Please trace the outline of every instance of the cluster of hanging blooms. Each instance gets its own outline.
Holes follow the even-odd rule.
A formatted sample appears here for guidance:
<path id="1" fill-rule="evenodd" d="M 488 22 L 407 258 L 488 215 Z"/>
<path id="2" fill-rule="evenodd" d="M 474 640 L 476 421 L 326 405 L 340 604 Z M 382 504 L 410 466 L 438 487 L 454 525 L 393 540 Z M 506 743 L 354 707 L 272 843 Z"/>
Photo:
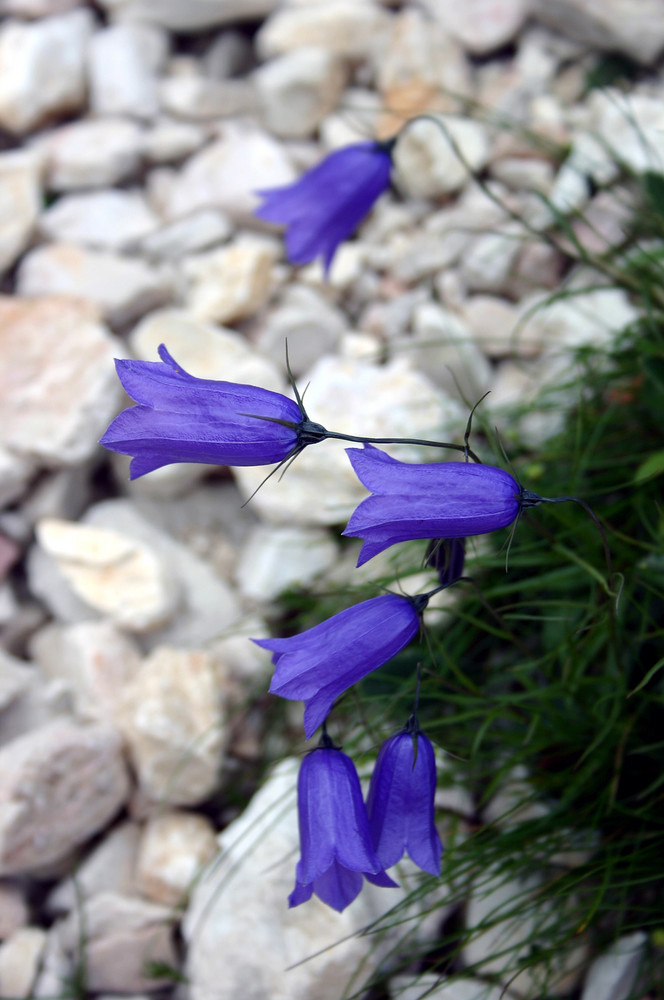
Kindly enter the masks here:
<path id="1" fill-rule="evenodd" d="M 389 737 L 379 751 L 365 804 L 354 762 L 329 738 L 325 724 L 336 703 L 353 685 L 388 662 L 416 638 L 422 627 L 422 615 L 432 595 L 462 579 L 466 539 L 515 524 L 525 509 L 546 502 L 559 502 L 525 490 L 508 471 L 480 463 L 466 443 L 371 438 L 338 433 L 310 420 L 294 382 L 295 399 L 254 386 L 197 378 L 185 372 L 162 344 L 157 362 L 117 360 L 118 377 L 134 403 L 113 420 L 100 442 L 109 449 L 132 456 L 130 473 L 132 480 L 170 463 L 190 462 L 240 466 L 283 465 L 311 445 L 333 438 L 364 445 L 346 449 L 353 470 L 371 494 L 353 512 L 343 534 L 363 539 L 358 566 L 398 542 L 428 538 L 427 566 L 438 575 L 438 587 L 424 594 L 405 596 L 389 593 L 366 600 L 295 636 L 252 640 L 272 653 L 274 668 L 270 691 L 278 696 L 304 702 L 304 734 L 309 739 L 321 728 L 320 745 L 304 757 L 299 774 L 298 793 L 301 852 L 289 905 L 300 905 L 313 895 L 340 912 L 360 893 L 364 878 L 381 887 L 397 885 L 386 872 L 406 853 L 425 873 L 440 876 L 442 847 L 434 820 L 436 769 L 433 746 L 418 724 L 417 707 L 403 729 Z M 263 219 L 285 225 L 288 257 L 296 265 L 321 257 L 327 271 L 340 242 L 349 236 L 390 183 L 392 142 L 359 144 L 337 151 L 289 187 L 260 192 L 263 203 L 256 213 Z M 463 460 L 411 465 L 394 459 L 375 445 L 400 442 L 442 447 L 462 453 Z"/>

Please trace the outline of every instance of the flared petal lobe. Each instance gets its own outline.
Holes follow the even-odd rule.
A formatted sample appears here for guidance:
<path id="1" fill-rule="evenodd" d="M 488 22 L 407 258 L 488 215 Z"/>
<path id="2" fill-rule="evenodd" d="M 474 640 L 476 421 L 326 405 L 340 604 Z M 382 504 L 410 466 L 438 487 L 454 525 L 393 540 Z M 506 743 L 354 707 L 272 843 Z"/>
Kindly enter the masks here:
<path id="1" fill-rule="evenodd" d="M 331 746 L 321 746 L 304 757 L 298 779 L 298 812 L 301 848 L 301 857 L 296 869 L 296 885 L 288 900 L 291 907 L 306 901 L 315 893 L 326 904 L 341 912 L 360 893 L 364 874 L 377 884 L 387 886 L 397 885 L 384 872 L 373 847 L 359 780 L 352 760 L 340 750 Z"/>
<path id="2" fill-rule="evenodd" d="M 285 698 L 305 701 L 304 725 L 307 738 L 312 735 L 328 714 L 335 700 L 357 681 L 384 664 L 409 643 L 419 630 L 419 615 L 414 605 L 408 598 L 389 593 L 358 604 L 298 635 L 286 638 L 252 640 L 262 647 L 272 651 L 275 669 L 269 691 Z"/>
<path id="3" fill-rule="evenodd" d="M 447 462 L 431 464 L 409 464 L 398 461 L 371 445 L 365 445 L 363 449 L 346 449 L 356 475 L 373 494 L 361 502 L 353 513 L 343 535 L 365 539 L 358 561 L 358 566 L 392 545 L 402 541 L 423 538 L 461 538 L 490 532 L 510 524 L 517 518 L 521 505 L 521 487 L 509 473 L 497 467 L 463 462 Z"/>
<path id="4" fill-rule="evenodd" d="M 414 733 L 406 729 L 387 740 L 381 748 L 371 780 L 367 806 L 373 843 L 382 866 L 388 868 L 397 863 L 406 851 L 421 869 L 435 875 L 440 875 L 442 846 L 434 821 L 434 798 L 436 782 L 435 756 L 431 743 L 422 732 Z"/>
<path id="5" fill-rule="evenodd" d="M 255 386 L 196 378 L 182 370 L 162 344 L 159 349 L 160 362 L 116 360 L 116 368 L 122 385 L 137 405 L 125 409 L 112 422 L 99 442 L 110 450 L 133 456 L 130 466 L 130 478 L 134 479 L 162 466 L 180 462 L 190 462 L 238 466 L 272 464 L 283 460 L 296 448 L 302 415 L 297 403 L 278 393 Z M 287 421 L 288 426 L 273 421 Z"/>
<path id="6" fill-rule="evenodd" d="M 392 163 L 389 143 L 366 142 L 348 146 L 332 153 L 292 185 L 257 192 L 265 200 L 255 213 L 262 220 L 286 226 L 286 249 L 289 260 L 296 265 L 305 264 L 321 256 L 327 273 L 339 244 L 351 235 L 379 197 L 389 185 Z"/>

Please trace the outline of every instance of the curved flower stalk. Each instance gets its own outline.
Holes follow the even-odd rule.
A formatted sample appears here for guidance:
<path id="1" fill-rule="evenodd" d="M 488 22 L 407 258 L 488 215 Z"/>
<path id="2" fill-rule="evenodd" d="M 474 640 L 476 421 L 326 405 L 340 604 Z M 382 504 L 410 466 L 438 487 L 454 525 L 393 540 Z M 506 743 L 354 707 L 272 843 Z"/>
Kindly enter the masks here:
<path id="1" fill-rule="evenodd" d="M 406 851 L 420 868 L 434 875 L 440 876 L 442 845 L 434 821 L 434 798 L 436 783 L 436 769 L 434 751 L 430 742 L 413 719 L 402 731 L 389 738 L 382 746 L 373 771 L 367 802 L 368 815 L 373 843 L 382 866 L 387 869 L 397 863 Z"/>
<path id="2" fill-rule="evenodd" d="M 242 466 L 280 463 L 293 456 L 308 444 L 325 439 L 324 429 L 308 420 L 298 403 L 276 392 L 249 385 L 197 378 L 184 371 L 171 356 L 163 344 L 159 346 L 160 362 L 116 360 L 116 369 L 125 391 L 138 404 L 122 411 L 111 423 L 99 442 L 108 449 L 133 456 L 130 466 L 130 478 L 135 479 L 162 466 L 179 462 L 189 462 Z"/>
<path id="3" fill-rule="evenodd" d="M 357 565 L 361 565 L 383 550 L 398 542 L 421 538 L 461 538 L 490 532 L 511 524 L 524 508 L 544 502 L 545 498 L 526 490 L 506 471 L 493 466 L 456 462 L 429 464 L 409 464 L 398 461 L 371 445 L 365 445 L 364 449 L 346 449 L 353 467 L 361 481 L 373 494 L 362 501 L 353 513 L 343 534 L 364 539 Z"/>
<path id="4" fill-rule="evenodd" d="M 289 638 L 253 639 L 256 644 L 273 652 L 274 673 L 269 691 L 284 698 L 305 701 L 304 725 L 306 737 L 310 738 L 325 719 L 337 698 L 360 679 L 384 664 L 406 646 L 418 632 L 421 613 L 431 595 L 423 595 L 412 599 L 393 594 L 386 594 L 357 604 L 304 632 Z"/>
<path id="5" fill-rule="evenodd" d="M 373 847 L 359 779 L 352 760 L 324 736 L 321 746 L 305 756 L 301 765 L 298 780 L 298 807 L 301 853 L 296 869 L 296 885 L 289 898 L 289 905 L 293 907 L 309 900 L 314 893 L 325 903 L 340 912 L 354 900 L 361 890 L 364 877 L 378 886 L 398 887 L 386 874 Z"/>
<path id="6" fill-rule="evenodd" d="M 326 274 L 339 244 L 351 235 L 379 197 L 389 187 L 392 164 L 391 152 L 394 141 L 382 142 L 371 141 L 347 146 L 330 154 L 293 184 L 257 192 L 264 199 L 263 203 L 255 212 L 256 216 L 266 221 L 287 226 L 285 240 L 288 259 L 294 264 L 302 265 L 322 256 Z"/>

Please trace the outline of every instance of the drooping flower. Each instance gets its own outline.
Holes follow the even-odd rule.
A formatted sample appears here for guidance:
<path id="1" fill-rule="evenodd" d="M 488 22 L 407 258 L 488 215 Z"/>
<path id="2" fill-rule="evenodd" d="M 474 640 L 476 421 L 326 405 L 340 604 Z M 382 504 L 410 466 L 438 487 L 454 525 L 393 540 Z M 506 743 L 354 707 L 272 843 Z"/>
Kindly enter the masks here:
<path id="1" fill-rule="evenodd" d="M 386 594 L 360 603 L 339 613 L 303 633 L 285 638 L 253 640 L 257 645 L 272 651 L 275 669 L 269 691 L 284 698 L 305 701 L 304 728 L 308 739 L 327 716 L 336 698 L 362 678 L 384 664 L 406 646 L 418 632 L 420 612 L 426 604 L 425 596 L 412 599 L 393 594 Z"/>
<path id="2" fill-rule="evenodd" d="M 434 797 L 436 782 L 436 767 L 433 747 L 428 739 L 415 723 L 388 739 L 382 746 L 372 775 L 367 803 L 372 840 L 382 867 L 388 868 L 397 863 L 406 851 L 420 868 L 435 875 L 440 875 L 442 845 L 434 821 Z"/>
<path id="3" fill-rule="evenodd" d="M 133 456 L 130 466 L 130 478 L 135 479 L 153 470 L 172 463 L 189 462 L 242 466 L 270 464 L 282 461 L 308 444 L 325 437 L 324 428 L 308 421 L 296 402 L 276 392 L 249 385 L 197 378 L 183 371 L 162 344 L 159 348 L 160 362 L 116 360 L 116 370 L 124 389 L 137 404 L 122 411 L 111 423 L 99 442 L 108 449 Z"/>
<path id="4" fill-rule="evenodd" d="M 363 449 L 346 449 L 356 474 L 373 494 L 361 502 L 353 513 L 343 534 L 364 539 L 357 565 L 361 565 L 380 552 L 398 542 L 421 538 L 461 538 L 490 532 L 511 524 L 523 508 L 543 502 L 543 498 L 522 488 L 512 475 L 502 469 L 488 465 L 463 462 L 447 462 L 431 464 L 409 464 L 398 461 L 371 445 L 365 445 Z"/>
<path id="5" fill-rule="evenodd" d="M 327 273 L 339 244 L 351 235 L 379 197 L 389 187 L 392 164 L 391 151 L 394 141 L 380 142 L 370 141 L 347 146 L 332 153 L 291 185 L 257 192 L 265 201 L 255 212 L 256 216 L 266 221 L 286 226 L 286 249 L 289 260 L 296 265 L 308 263 L 321 255 Z"/>
<path id="6" fill-rule="evenodd" d="M 296 869 L 296 885 L 289 898 L 289 906 L 294 907 L 308 900 L 314 893 L 325 903 L 340 912 L 356 898 L 362 887 L 364 876 L 376 885 L 387 887 L 398 886 L 385 873 L 373 847 L 359 779 L 352 760 L 325 737 L 322 745 L 306 755 L 301 764 L 298 780 L 298 807 L 301 853 Z"/>
<path id="7" fill-rule="evenodd" d="M 465 558 L 465 538 L 439 538 L 432 539 L 427 549 L 426 560 L 426 565 L 433 569 L 437 572 L 441 587 L 446 588 L 459 580 L 463 573 Z"/>

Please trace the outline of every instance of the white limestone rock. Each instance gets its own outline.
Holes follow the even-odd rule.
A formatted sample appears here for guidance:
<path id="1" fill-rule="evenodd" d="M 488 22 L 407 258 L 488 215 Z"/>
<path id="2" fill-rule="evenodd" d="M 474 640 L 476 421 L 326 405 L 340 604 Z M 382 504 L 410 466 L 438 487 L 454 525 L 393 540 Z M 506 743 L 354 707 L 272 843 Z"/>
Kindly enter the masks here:
<path id="1" fill-rule="evenodd" d="M 29 911 L 24 892 L 20 886 L 19 882 L 13 882 L 9 880 L 0 880 L 0 942 L 10 938 L 14 933 L 28 924 L 29 920 Z"/>
<path id="2" fill-rule="evenodd" d="M 81 902 L 102 893 L 110 892 L 130 896 L 136 893 L 136 866 L 142 831 L 138 823 L 126 820 L 120 823 L 104 836 L 102 840 L 78 865 L 74 876 L 63 879 L 50 893 L 46 902 L 46 909 L 51 914 L 67 913 L 77 909 Z"/>
<path id="3" fill-rule="evenodd" d="M 490 388 L 492 376 L 491 366 L 477 345 L 470 330 L 458 314 L 433 302 L 425 302 L 416 306 L 413 312 L 411 336 L 395 342 L 395 350 L 404 349 L 411 355 L 414 364 L 444 391 L 448 397 L 455 399 L 460 395 L 472 404 Z"/>
<path id="4" fill-rule="evenodd" d="M 85 60 L 87 43 L 93 31 L 94 19 L 91 11 L 85 8 L 38 20 L 31 24 L 13 20 L 5 21 L 0 28 L 0 126 L 15 134 L 25 134 L 52 117 L 79 110 L 84 102 L 86 90 Z"/>
<path id="5" fill-rule="evenodd" d="M 120 627 L 138 633 L 152 630 L 168 621 L 174 614 L 179 594 L 162 560 L 153 550 L 129 537 L 114 531 L 57 519 L 42 519 L 37 526 L 37 539 L 44 552 L 54 560 L 62 577 L 81 601 L 96 612 L 109 618 Z"/>
<path id="6" fill-rule="evenodd" d="M 41 200 L 41 186 L 40 182 L 41 168 L 39 158 L 31 152 L 22 150 L 0 154 L 0 274 L 10 267 L 27 247 L 35 227 L 39 213 Z"/>
<path id="7" fill-rule="evenodd" d="M 470 977 L 448 979 L 436 974 L 425 973 L 414 977 L 396 976 L 390 980 L 390 997 L 394 1000 L 462 1000 L 513 1000 L 514 994 L 503 989 L 489 984 L 484 981 Z"/>
<path id="8" fill-rule="evenodd" d="M 0 0 L 0 13 L 27 19 L 33 19 L 46 17 L 50 15 L 61 14 L 80 6 L 84 6 L 86 0 Z"/>
<path id="9" fill-rule="evenodd" d="M 26 491 L 28 485 L 36 470 L 36 463 L 27 457 L 9 450 L 0 443 L 0 509 L 10 505 Z"/>
<path id="10" fill-rule="evenodd" d="M 168 52 L 168 38 L 167 33 L 154 25 L 139 24 L 114 24 L 94 34 L 90 45 L 89 56 L 90 105 L 92 112 L 98 115 L 123 115 L 150 120 L 156 116 L 159 106 L 157 75 L 163 68 Z"/>
<path id="11" fill-rule="evenodd" d="M 30 996 L 45 945 L 47 934 L 43 929 L 36 927 L 21 927 L 0 945 L 0 997 L 21 1000 Z"/>
<path id="12" fill-rule="evenodd" d="M 294 526 L 277 526 L 259 525 L 253 530 L 240 556 L 236 576 L 238 585 L 243 596 L 255 601 L 266 601 L 274 598 L 287 588 L 309 584 L 333 565 L 337 557 L 337 546 L 329 533 L 324 530 Z"/>
<path id="13" fill-rule="evenodd" d="M 312 134 L 324 119 L 337 105 L 347 79 L 347 71 L 341 60 L 326 48 L 311 46 L 297 49 L 271 60 L 256 71 L 253 78 L 257 88 L 264 123 L 270 131 L 283 138 L 303 138 Z"/>
<path id="14" fill-rule="evenodd" d="M 619 938 L 601 955 L 593 961 L 586 975 L 581 1000 L 626 1000 L 633 991 L 639 969 L 643 960 L 647 942 L 647 936 L 642 930 Z"/>
<path id="15" fill-rule="evenodd" d="M 205 128 L 198 124 L 190 122 L 175 121 L 165 117 L 157 120 L 153 127 L 146 129 L 142 139 L 143 154 L 146 161 L 153 164 L 164 164 L 182 160 L 197 150 L 205 143 L 207 135 Z"/>
<path id="16" fill-rule="evenodd" d="M 141 893 L 149 900 L 169 906 L 180 906 L 186 899 L 203 867 L 210 861 L 216 852 L 216 838 L 213 826 L 205 816 L 178 810 L 169 810 L 157 814 L 146 822 L 141 841 L 137 860 L 136 883 Z"/>
<path id="17" fill-rule="evenodd" d="M 382 50 L 389 37 L 392 19 L 388 13 L 372 0 L 328 0 L 323 3 L 285 4 L 264 23 L 257 35 L 257 52 L 262 59 L 268 59 L 311 46 L 320 46 L 330 53 L 351 60 L 361 61 Z"/>
<path id="18" fill-rule="evenodd" d="M 246 115 L 255 114 L 259 111 L 260 103 L 253 80 L 249 78 L 226 80 L 218 80 L 195 74 L 174 75 L 162 80 L 159 87 L 159 99 L 162 110 L 176 118 L 199 122 L 237 115 Z"/>
<path id="19" fill-rule="evenodd" d="M 205 652 L 159 647 L 145 660 L 133 680 L 124 689 L 124 702 L 119 719 L 141 790 L 150 800 L 180 806 L 193 805 L 205 800 L 217 788 L 223 751 L 227 739 L 225 715 L 210 656 Z"/>
<path id="20" fill-rule="evenodd" d="M 510 222 L 495 231 L 476 237 L 463 254 L 461 264 L 461 275 L 468 289 L 472 291 L 494 293 L 504 292 L 508 286 L 523 244 L 524 235 L 522 226 L 517 222 Z"/>
<path id="21" fill-rule="evenodd" d="M 488 358 L 498 358 L 513 355 L 520 357 L 533 357 L 540 353 L 544 345 L 532 326 L 521 327 L 521 313 L 517 305 L 501 297 L 483 294 L 477 294 L 469 297 L 463 304 L 460 315 L 471 331 L 475 341 Z"/>
<path id="22" fill-rule="evenodd" d="M 125 685 L 133 678 L 140 666 L 140 653 L 134 643 L 110 621 L 78 623 L 70 626 L 48 625 L 35 635 L 30 645 L 30 652 L 47 677 L 61 679 L 69 686 L 76 715 L 84 720 L 101 721 L 112 720 L 117 712 Z"/>
<path id="23" fill-rule="evenodd" d="M 636 6 L 629 0 L 535 0 L 530 0 L 532 14 L 555 31 L 568 35 L 575 41 L 612 52 L 618 51 L 641 63 L 649 65 L 655 61 L 664 47 L 664 27 L 661 5 L 657 0 L 641 0 Z"/>
<path id="24" fill-rule="evenodd" d="M 45 298 L 32 301 L 0 297 L 0 445 L 23 459 L 49 467 L 74 465 L 91 457 L 97 447 L 98 439 L 118 407 L 121 395 L 113 367 L 113 357 L 123 356 L 123 348 L 99 321 L 97 311 L 89 305 L 64 298 Z"/>
<path id="25" fill-rule="evenodd" d="M 334 307 L 325 297 L 321 291 L 298 282 L 286 286 L 278 304 L 266 312 L 263 320 L 252 334 L 252 338 L 261 351 L 273 359 L 282 368 L 285 357 L 285 344 L 288 343 L 290 367 L 294 375 L 299 377 L 324 355 L 334 354 L 347 325 L 347 320 L 342 311 Z"/>
<path id="26" fill-rule="evenodd" d="M 0 750 L 0 874 L 29 873 L 65 858 L 75 846 L 82 843 L 107 824 L 127 800 L 130 785 L 119 735 L 115 730 L 103 725 L 81 726 L 65 720 L 56 720 L 12 741 Z"/>
<path id="27" fill-rule="evenodd" d="M 488 134 L 484 125 L 473 120 L 445 115 L 436 115 L 436 122 L 429 119 L 419 119 L 403 130 L 395 146 L 393 157 L 397 173 L 396 178 L 399 184 L 409 196 L 417 198 L 435 198 L 458 190 L 470 182 L 473 173 L 482 170 L 488 161 L 490 149 Z"/>
<path id="28" fill-rule="evenodd" d="M 549 301 L 548 297 L 534 296 L 523 299 L 518 306 L 523 318 L 523 327 L 528 336 L 538 339 L 554 352 L 586 346 L 598 348 L 610 348 L 615 342 L 617 336 L 625 327 L 639 318 L 639 310 L 632 304 L 624 290 L 616 288 L 594 288 L 589 280 L 589 290 L 581 292 L 580 281 L 567 288 L 570 292 L 576 289 L 577 293 Z"/>
<path id="29" fill-rule="evenodd" d="M 64 296 L 85 300 L 96 305 L 105 319 L 113 326 L 123 326 L 139 318 L 148 311 L 169 301 L 173 294 L 173 277 L 167 269 L 148 264 L 142 260 L 106 251 L 85 248 L 69 243 L 52 243 L 35 248 L 23 258 L 17 276 L 17 289 L 19 294 L 28 298 Z"/>
<path id="30" fill-rule="evenodd" d="M 601 144 L 608 148 L 610 157 L 637 174 L 648 170 L 660 172 L 664 152 L 664 113 L 661 96 L 636 91 L 625 95 L 616 90 L 611 90 L 605 93 L 599 92 L 593 97 L 592 106 Z M 661 40 L 664 46 L 664 33 Z"/>
<path id="31" fill-rule="evenodd" d="M 102 0 L 101 5 L 114 18 L 131 21 L 143 21 L 159 25 L 175 31 L 196 32 L 212 27 L 238 21 L 257 21 L 270 14 L 277 7 L 278 0 L 187 0 L 186 5 L 180 0 Z"/>
<path id="32" fill-rule="evenodd" d="M 138 189 L 130 190 L 109 189 L 62 196 L 42 214 L 39 221 L 40 232 L 53 241 L 114 251 L 119 251 L 147 238 L 159 228 L 160 220 L 150 208 L 142 192 Z"/>
<path id="33" fill-rule="evenodd" d="M 140 250 L 143 255 L 155 260 L 178 260 L 187 255 L 212 248 L 229 240 L 233 232 L 232 223 L 225 213 L 217 209 L 201 209 L 186 217 L 164 225 L 155 231 L 150 233 L 140 241 Z"/>
<path id="34" fill-rule="evenodd" d="M 243 235 L 225 247 L 189 257 L 183 263 L 183 270 L 188 283 L 185 305 L 195 318 L 220 323 L 236 322 L 250 316 L 259 310 L 268 300 L 273 288 L 273 266 L 279 251 L 278 246 L 271 238 Z"/>
<path id="35" fill-rule="evenodd" d="M 144 132 L 136 122 L 117 117 L 106 117 L 97 119 L 80 119 L 70 124 L 64 125 L 41 137 L 37 145 L 44 157 L 45 167 L 45 184 L 51 190 L 58 192 L 91 188 L 106 188 L 126 179 L 137 171 L 141 162 L 144 144 Z"/>
<path id="36" fill-rule="evenodd" d="M 235 221 L 244 222 L 253 218 L 252 214 L 260 200 L 255 193 L 260 190 L 292 183 L 297 177 L 283 146 L 266 133 L 255 130 L 249 131 L 229 124 L 221 138 L 190 158 L 175 179 L 166 208 L 167 218 L 176 219 L 202 208 L 221 208 Z"/>
<path id="37" fill-rule="evenodd" d="M 518 35 L 528 16 L 530 0 L 468 0 L 461 4 L 453 0 L 425 0 L 425 7 L 444 29 L 460 41 L 466 51 L 475 55 L 485 55 L 509 43 Z"/>

